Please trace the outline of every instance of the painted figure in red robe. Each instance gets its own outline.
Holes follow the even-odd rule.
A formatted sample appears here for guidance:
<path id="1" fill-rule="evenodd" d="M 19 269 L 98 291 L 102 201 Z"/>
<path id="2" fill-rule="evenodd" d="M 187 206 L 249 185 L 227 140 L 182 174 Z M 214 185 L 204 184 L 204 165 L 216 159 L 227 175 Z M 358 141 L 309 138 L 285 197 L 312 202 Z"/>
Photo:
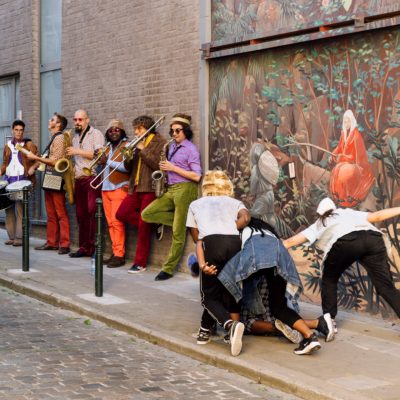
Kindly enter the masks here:
<path id="1" fill-rule="evenodd" d="M 357 127 L 357 122 L 352 111 L 348 109 L 344 114 L 341 134 L 338 146 L 333 152 L 336 155 L 332 157 L 332 161 L 336 164 L 332 171 L 330 181 L 330 191 L 333 197 L 341 207 L 353 207 L 358 205 L 365 200 L 373 185 L 375 179 L 372 173 L 365 146 L 364 141 Z"/>

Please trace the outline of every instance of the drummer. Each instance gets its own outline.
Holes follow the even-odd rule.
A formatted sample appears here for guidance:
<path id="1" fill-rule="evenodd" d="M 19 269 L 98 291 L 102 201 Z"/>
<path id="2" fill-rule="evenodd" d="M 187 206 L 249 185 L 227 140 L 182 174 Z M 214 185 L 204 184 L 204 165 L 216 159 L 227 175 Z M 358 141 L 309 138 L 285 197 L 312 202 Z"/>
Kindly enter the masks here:
<path id="1" fill-rule="evenodd" d="M 21 120 L 15 120 L 12 125 L 12 139 L 8 141 L 4 148 L 3 155 L 3 162 L 0 168 L 0 174 L 9 184 L 21 180 L 29 179 L 34 186 L 35 180 L 34 170 L 32 168 L 34 161 L 27 158 L 25 154 L 17 150 L 15 146 L 18 144 L 37 155 L 37 146 L 29 139 L 24 137 L 25 123 Z M 22 246 L 22 216 L 23 212 L 22 201 L 18 200 L 5 210 L 6 218 L 5 225 L 9 239 L 4 243 L 7 245 Z"/>

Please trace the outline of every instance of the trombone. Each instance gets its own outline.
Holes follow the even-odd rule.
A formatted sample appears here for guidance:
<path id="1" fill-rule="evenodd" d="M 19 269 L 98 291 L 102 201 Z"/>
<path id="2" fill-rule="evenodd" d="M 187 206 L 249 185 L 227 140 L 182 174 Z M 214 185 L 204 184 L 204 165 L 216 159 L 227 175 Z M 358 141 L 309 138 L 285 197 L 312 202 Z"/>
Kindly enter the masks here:
<path id="1" fill-rule="evenodd" d="M 88 166 L 87 167 L 83 167 L 82 172 L 87 176 L 91 176 L 93 167 L 97 164 L 100 159 L 106 152 L 110 147 L 111 146 L 111 142 L 107 142 L 106 146 L 100 150 L 96 158 L 92 160 Z"/>
<path id="2" fill-rule="evenodd" d="M 122 159 L 114 168 L 110 170 L 108 174 L 99 180 L 98 178 L 102 176 L 108 166 L 106 165 L 90 183 L 90 186 L 94 189 L 98 189 L 103 183 L 107 179 L 126 161 L 132 160 L 137 144 L 139 143 L 147 137 L 150 132 L 160 126 L 165 120 L 166 116 L 162 116 L 145 132 L 140 136 L 135 138 L 131 141 L 123 148 L 119 149 L 122 155 Z M 98 182 L 97 185 L 93 182 Z"/>

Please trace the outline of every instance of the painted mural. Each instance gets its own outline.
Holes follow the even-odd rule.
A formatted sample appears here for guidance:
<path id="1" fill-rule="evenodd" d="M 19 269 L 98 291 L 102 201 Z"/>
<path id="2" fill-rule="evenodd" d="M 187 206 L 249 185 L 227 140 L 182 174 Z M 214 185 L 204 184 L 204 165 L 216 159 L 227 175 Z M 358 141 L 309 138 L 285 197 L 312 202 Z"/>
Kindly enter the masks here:
<path id="1" fill-rule="evenodd" d="M 305 26 L 318 26 L 331 23 L 335 21 L 344 21 L 353 18 L 356 14 L 372 15 L 399 10 L 400 6 L 398 0 L 270 0 L 212 0 L 212 41 L 235 39 L 241 38 L 247 35 L 274 32 L 278 30 L 299 29 Z"/>
<path id="2" fill-rule="evenodd" d="M 400 135 L 400 29 L 393 29 L 312 44 L 277 50 L 210 62 L 210 167 L 227 170 L 235 185 L 237 198 L 241 198 L 253 212 L 275 226 L 283 237 L 294 234 L 314 222 L 316 205 L 325 196 L 332 196 L 341 206 L 370 211 L 382 208 L 400 205 L 400 161 L 398 140 Z M 341 278 L 339 301 L 341 307 L 390 315 L 388 307 L 376 294 L 361 265 L 355 265 Z M 310 300 L 319 302 L 321 255 L 312 247 L 301 247 L 293 253 L 304 283 L 305 294 Z M 397 221 L 390 220 L 380 227 L 386 234 L 392 250 L 391 266 L 396 284 L 400 285 L 399 253 L 400 239 Z"/>

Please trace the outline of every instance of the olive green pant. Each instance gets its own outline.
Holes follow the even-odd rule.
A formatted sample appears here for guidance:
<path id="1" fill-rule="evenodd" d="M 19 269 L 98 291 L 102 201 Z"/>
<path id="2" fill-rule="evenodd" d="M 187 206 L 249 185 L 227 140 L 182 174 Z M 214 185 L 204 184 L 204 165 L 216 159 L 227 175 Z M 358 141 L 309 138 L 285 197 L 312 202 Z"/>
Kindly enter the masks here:
<path id="1" fill-rule="evenodd" d="M 142 211 L 141 218 L 146 222 L 166 225 L 172 227 L 172 242 L 167 259 L 163 265 L 162 270 L 172 276 L 183 252 L 186 238 L 186 221 L 188 209 L 191 202 L 197 199 L 198 192 L 197 183 L 193 182 L 185 182 L 183 183 L 178 183 L 168 187 L 167 192 L 162 196 L 154 201 Z"/>

